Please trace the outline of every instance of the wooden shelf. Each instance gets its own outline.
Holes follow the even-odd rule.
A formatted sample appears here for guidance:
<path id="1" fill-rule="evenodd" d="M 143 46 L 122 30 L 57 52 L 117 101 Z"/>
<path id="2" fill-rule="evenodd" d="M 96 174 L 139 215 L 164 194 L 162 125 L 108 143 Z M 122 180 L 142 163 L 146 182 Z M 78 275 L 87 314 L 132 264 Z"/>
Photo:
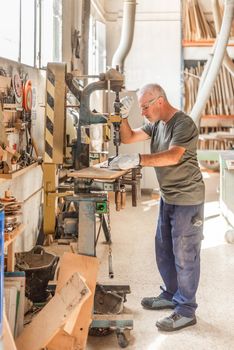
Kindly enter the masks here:
<path id="1" fill-rule="evenodd" d="M 213 50 L 213 46 L 211 43 L 203 42 L 189 42 L 189 41 L 184 44 L 183 45 L 183 59 L 186 60 L 202 60 L 206 61 Z M 229 56 L 233 59 L 234 57 L 234 42 L 233 42 L 228 45 L 226 49 Z"/>
<path id="2" fill-rule="evenodd" d="M 201 118 L 200 127 L 233 127 L 234 125 L 234 115 L 203 115 Z"/>
<path id="3" fill-rule="evenodd" d="M 8 249 L 7 250 L 7 270 L 8 272 L 12 272 L 14 271 L 15 263 L 15 256 L 14 243 L 17 237 L 24 231 L 25 227 L 25 225 L 21 224 L 18 227 L 11 232 L 8 240 L 4 241 L 4 248 Z"/>
<path id="4" fill-rule="evenodd" d="M 22 175 L 23 174 L 28 171 L 38 166 L 38 164 L 39 163 L 35 162 L 34 163 L 22 169 L 14 171 L 15 172 L 4 174 L 0 173 L 0 179 L 3 179 L 10 180 Z"/>
<path id="5" fill-rule="evenodd" d="M 7 248 L 20 234 L 24 231 L 25 227 L 25 225 L 21 224 L 19 226 L 15 228 L 12 232 L 6 234 L 9 235 L 9 239 L 6 239 L 4 242 L 4 247 Z"/>
<path id="6" fill-rule="evenodd" d="M 232 114 L 228 115 L 223 114 L 221 115 L 204 115 L 203 114 L 202 119 L 223 119 L 234 120 L 234 115 L 230 115 Z"/>
<path id="7" fill-rule="evenodd" d="M 202 40 L 194 41 L 182 40 L 182 46 L 185 47 L 206 47 L 213 46 L 215 42 L 216 39 L 212 39 L 208 40 Z M 227 46 L 233 47 L 234 46 L 234 42 L 232 39 L 228 44 Z"/>

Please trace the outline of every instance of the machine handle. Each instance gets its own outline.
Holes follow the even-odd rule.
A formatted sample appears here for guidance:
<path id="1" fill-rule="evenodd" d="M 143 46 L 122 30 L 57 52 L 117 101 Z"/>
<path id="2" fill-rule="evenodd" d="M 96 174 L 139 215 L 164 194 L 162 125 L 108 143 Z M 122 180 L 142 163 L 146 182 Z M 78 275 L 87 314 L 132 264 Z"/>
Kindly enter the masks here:
<path id="1" fill-rule="evenodd" d="M 114 278 L 114 275 L 112 261 L 112 256 L 110 253 L 108 257 L 109 271 L 109 278 Z"/>

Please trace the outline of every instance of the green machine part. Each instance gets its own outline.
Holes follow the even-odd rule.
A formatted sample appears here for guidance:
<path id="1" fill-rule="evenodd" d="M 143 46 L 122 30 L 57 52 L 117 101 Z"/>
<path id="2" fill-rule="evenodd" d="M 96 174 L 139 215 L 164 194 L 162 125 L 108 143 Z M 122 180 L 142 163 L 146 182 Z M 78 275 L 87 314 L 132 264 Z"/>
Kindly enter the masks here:
<path id="1" fill-rule="evenodd" d="M 104 214 L 107 213 L 107 201 L 102 201 L 100 202 L 96 202 L 96 213 L 100 214 Z"/>

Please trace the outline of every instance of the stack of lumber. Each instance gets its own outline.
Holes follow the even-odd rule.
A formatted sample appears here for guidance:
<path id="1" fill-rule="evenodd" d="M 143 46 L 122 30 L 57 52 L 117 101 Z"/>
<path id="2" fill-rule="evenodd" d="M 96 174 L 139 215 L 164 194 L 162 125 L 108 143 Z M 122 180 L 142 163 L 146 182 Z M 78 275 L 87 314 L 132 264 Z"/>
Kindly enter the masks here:
<path id="1" fill-rule="evenodd" d="M 4 278 L 4 302 L 6 315 L 11 331 L 12 335 L 15 337 L 19 335 L 23 331 L 24 313 L 25 291 L 25 273 L 17 271 L 18 272 L 6 272 Z"/>
<path id="2" fill-rule="evenodd" d="M 183 39 L 187 41 L 195 41 L 211 39 L 215 38 L 215 31 L 213 23 L 207 20 L 204 14 L 201 4 L 198 0 L 184 0 L 183 3 Z"/>
<path id="3" fill-rule="evenodd" d="M 21 224 L 22 206 L 23 203 L 16 200 L 16 198 L 12 195 L 10 191 L 5 191 L 5 196 L 1 198 L 0 199 L 0 203 L 4 206 L 5 218 L 5 230 L 4 228 L 5 234 L 5 239 L 8 239 L 8 235 L 9 237 L 11 233 L 15 229 Z"/>
<path id="4" fill-rule="evenodd" d="M 228 71 L 223 65 L 217 78 L 209 99 L 206 105 L 203 115 L 234 115 L 234 79 Z M 200 78 L 204 67 L 199 61 L 196 67 L 185 68 L 184 73 L 184 111 L 189 114 L 196 100 Z"/>

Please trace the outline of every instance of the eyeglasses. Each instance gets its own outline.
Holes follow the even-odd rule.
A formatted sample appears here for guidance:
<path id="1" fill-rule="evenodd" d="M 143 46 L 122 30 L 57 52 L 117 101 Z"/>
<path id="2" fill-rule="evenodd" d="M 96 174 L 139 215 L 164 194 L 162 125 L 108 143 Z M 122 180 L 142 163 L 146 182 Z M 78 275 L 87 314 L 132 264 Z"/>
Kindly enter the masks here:
<path id="1" fill-rule="evenodd" d="M 150 100 L 139 108 L 142 109 L 140 110 L 145 111 L 158 100 L 161 96 L 158 97 Z"/>

